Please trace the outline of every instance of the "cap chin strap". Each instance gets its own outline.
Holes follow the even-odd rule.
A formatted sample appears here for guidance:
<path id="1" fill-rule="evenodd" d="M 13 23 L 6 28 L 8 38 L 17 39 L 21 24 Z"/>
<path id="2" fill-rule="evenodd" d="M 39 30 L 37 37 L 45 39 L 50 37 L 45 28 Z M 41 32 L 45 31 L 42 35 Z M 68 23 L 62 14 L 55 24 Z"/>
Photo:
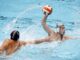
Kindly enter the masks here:
<path id="1" fill-rule="evenodd" d="M 62 40 L 65 33 L 66 32 L 61 33 L 59 32 L 61 39 Z"/>
<path id="2" fill-rule="evenodd" d="M 60 37 L 62 41 L 64 35 L 62 34 L 60 34 Z"/>
<path id="3" fill-rule="evenodd" d="M 62 35 L 59 31 L 59 27 L 58 29 L 57 27 L 56 32 L 59 33 L 61 41 L 63 38 L 63 32 Z"/>
<path id="4" fill-rule="evenodd" d="M 16 32 L 14 31 L 12 38 L 14 38 L 14 36 Z"/>

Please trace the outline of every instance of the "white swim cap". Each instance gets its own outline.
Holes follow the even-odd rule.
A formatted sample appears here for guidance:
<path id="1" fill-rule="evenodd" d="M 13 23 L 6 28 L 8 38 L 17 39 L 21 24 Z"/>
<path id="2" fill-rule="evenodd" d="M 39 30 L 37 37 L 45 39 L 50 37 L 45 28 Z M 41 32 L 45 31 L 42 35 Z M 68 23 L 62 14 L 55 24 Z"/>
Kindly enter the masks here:
<path id="1" fill-rule="evenodd" d="M 59 28 L 56 28 L 55 32 L 59 32 Z"/>
<path id="2" fill-rule="evenodd" d="M 64 24 L 62 23 L 57 23 L 56 27 L 59 28 L 57 27 L 64 26 Z"/>

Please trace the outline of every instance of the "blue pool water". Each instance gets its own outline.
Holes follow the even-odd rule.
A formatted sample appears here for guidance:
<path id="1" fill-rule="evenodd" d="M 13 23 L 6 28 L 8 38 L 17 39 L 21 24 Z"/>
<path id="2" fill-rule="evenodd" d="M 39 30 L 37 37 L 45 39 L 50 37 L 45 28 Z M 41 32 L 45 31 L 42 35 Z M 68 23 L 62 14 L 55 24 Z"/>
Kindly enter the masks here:
<path id="1" fill-rule="evenodd" d="M 47 22 L 50 27 L 54 30 L 56 31 L 56 27 L 55 29 L 57 23 L 61 23 L 60 22 L 65 24 L 66 30 L 66 35 L 73 36 L 73 37 L 77 37 L 79 38 L 80 36 L 80 19 L 79 21 L 80 17 L 80 3 L 79 5 L 80 1 L 78 0 L 45 0 L 47 1 L 43 0 L 30 0 L 32 1 L 28 0 L 24 0 L 26 1 L 20 0 L 0 0 L 0 42 L 2 42 L 7 38 L 9 38 L 9 35 L 12 30 L 19 30 L 21 35 L 20 38 L 20 40 L 25 40 L 23 41 L 30 40 L 46 37 L 44 36 L 47 36 L 47 34 L 43 29 L 41 24 L 41 20 L 43 15 L 41 8 L 43 6 L 48 4 L 49 5 L 53 7 L 53 13 L 48 17 Z M 62 42 L 55 42 L 47 43 L 43 43 L 36 45 L 36 44 L 28 46 L 22 47 L 21 49 L 10 56 L 8 57 L 0 56 L 0 60 L 80 60 L 80 39 L 73 39 L 75 40 L 69 40 Z"/>

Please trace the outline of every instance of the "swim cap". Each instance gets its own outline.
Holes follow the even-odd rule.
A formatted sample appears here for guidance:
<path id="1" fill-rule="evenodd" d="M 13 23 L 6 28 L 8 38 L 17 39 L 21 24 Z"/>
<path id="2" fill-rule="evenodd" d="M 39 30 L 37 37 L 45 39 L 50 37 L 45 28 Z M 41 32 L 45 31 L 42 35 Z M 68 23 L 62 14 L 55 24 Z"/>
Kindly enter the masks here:
<path id="1" fill-rule="evenodd" d="M 13 30 L 15 31 L 12 31 L 10 35 L 12 40 L 17 41 L 19 38 L 19 31 Z"/>
<path id="2" fill-rule="evenodd" d="M 59 23 L 55 26 L 58 28 L 62 26 L 64 26 L 64 24 L 63 23 Z"/>
<path id="3" fill-rule="evenodd" d="M 65 28 L 63 23 L 57 23 L 56 26 L 56 32 L 59 32 L 59 28 L 62 27 L 64 27 Z"/>
<path id="4" fill-rule="evenodd" d="M 52 10 L 52 9 L 53 8 L 48 5 L 47 5 L 43 7 L 42 10 L 47 13 L 50 14 L 51 14 Z"/>

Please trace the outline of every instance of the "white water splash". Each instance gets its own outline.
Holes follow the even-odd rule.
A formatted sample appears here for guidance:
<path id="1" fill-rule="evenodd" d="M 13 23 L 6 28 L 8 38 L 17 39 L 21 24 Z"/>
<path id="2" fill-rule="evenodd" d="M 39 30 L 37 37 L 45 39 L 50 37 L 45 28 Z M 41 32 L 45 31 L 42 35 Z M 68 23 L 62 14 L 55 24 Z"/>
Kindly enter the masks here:
<path id="1" fill-rule="evenodd" d="M 2 31 L 5 30 L 7 30 L 3 33 L 8 33 L 9 30 L 10 32 L 13 28 L 15 24 L 19 19 L 17 18 L 20 18 L 27 12 L 37 8 L 38 8 L 42 7 L 38 5 L 36 6 L 32 6 L 34 5 L 30 6 L 30 8 L 27 8 L 23 11 L 19 13 L 21 14 L 18 14 L 18 16 L 10 22 L 4 27 Z"/>

